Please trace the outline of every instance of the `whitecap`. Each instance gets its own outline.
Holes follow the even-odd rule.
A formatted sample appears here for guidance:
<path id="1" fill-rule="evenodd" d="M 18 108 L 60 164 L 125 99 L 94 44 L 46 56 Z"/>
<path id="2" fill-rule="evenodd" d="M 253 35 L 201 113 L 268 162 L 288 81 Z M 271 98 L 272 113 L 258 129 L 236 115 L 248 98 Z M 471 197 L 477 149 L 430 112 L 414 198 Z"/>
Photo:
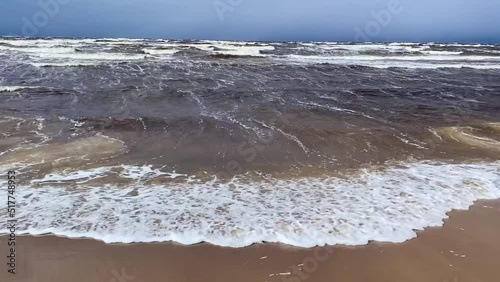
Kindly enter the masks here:
<path id="1" fill-rule="evenodd" d="M 401 165 L 381 170 L 375 169 L 365 170 L 346 178 L 327 177 L 319 178 L 277 179 L 253 180 L 240 178 L 229 183 L 205 182 L 177 182 L 166 185 L 156 185 L 143 186 L 139 182 L 128 188 L 109 185 L 97 187 L 81 184 L 76 190 L 59 187 L 44 186 L 33 188 L 27 185 L 15 192 L 18 203 L 17 216 L 18 234 L 31 234 L 36 235 L 50 233 L 72 237 L 87 237 L 114 243 L 173 241 L 185 244 L 204 242 L 222 246 L 242 247 L 261 242 L 277 242 L 302 247 L 310 247 L 328 244 L 364 245 L 373 240 L 385 242 L 403 242 L 416 236 L 415 230 L 442 225 L 447 213 L 453 209 L 467 209 L 475 200 L 500 198 L 500 162 L 470 164 L 416 163 Z M 5 220 L 7 216 L 6 211 L 0 211 L 0 219 Z M 6 227 L 1 227 L 0 233 L 7 233 Z"/>

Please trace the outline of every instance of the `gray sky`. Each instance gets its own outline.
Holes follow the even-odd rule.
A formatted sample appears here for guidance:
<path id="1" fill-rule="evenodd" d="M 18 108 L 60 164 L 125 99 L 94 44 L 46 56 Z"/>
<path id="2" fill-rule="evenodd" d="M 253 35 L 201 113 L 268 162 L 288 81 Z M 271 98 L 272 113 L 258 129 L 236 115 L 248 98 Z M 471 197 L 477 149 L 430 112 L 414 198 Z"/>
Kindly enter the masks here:
<path id="1" fill-rule="evenodd" d="M 2 0 L 0 4 L 0 35 L 90 37 L 176 38 L 193 39 L 219 39 L 285 41 L 401 41 L 466 42 L 477 42 L 500 43 L 500 0 L 309 0 L 134 0 Z"/>

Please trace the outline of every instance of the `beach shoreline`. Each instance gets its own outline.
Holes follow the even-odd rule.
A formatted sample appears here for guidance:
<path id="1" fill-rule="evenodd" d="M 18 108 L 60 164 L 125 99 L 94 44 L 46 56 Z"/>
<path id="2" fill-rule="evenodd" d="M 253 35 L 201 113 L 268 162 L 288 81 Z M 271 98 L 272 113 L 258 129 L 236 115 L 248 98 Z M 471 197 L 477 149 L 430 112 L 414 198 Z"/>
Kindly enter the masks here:
<path id="1" fill-rule="evenodd" d="M 452 211 L 442 227 L 432 227 L 418 232 L 418 237 L 401 244 L 372 242 L 365 246 L 331 246 L 306 249 L 271 243 L 256 244 L 243 248 L 228 248 L 205 244 L 186 246 L 171 242 L 157 243 L 110 244 L 90 239 L 73 239 L 54 236 L 16 236 L 16 275 L 7 272 L 6 256 L 2 256 L 3 269 L 0 273 L 0 281 L 32 282 L 129 281 L 143 282 L 178 281 L 260 281 L 264 282 L 283 281 L 295 282 L 304 281 L 387 281 L 486 282 L 494 282 L 500 273 L 497 257 L 500 253 L 500 200 L 477 201 L 468 211 Z M 8 251 L 7 236 L 0 236 L 0 247 Z"/>

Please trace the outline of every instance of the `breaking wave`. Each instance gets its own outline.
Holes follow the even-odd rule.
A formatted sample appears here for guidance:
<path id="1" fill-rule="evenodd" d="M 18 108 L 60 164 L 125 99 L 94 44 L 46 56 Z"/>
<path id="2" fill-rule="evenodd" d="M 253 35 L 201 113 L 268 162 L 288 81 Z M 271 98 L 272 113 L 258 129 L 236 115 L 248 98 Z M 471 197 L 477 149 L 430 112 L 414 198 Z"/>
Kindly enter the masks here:
<path id="1" fill-rule="evenodd" d="M 267 58 L 276 64 L 316 64 L 357 65 L 378 68 L 462 68 L 495 69 L 500 68 L 500 48 L 495 45 L 425 44 L 402 43 L 380 44 L 358 44 L 319 42 L 303 43 L 299 42 L 291 43 L 268 43 L 246 42 L 212 41 L 200 41 L 105 39 L 39 39 L 35 40 L 0 38 L 0 54 L 13 56 L 18 64 L 20 60 L 37 67 L 43 66 L 66 67 L 79 66 L 81 67 L 119 62 L 153 62 L 161 63 L 162 59 L 182 54 L 182 60 L 197 62 L 205 60 L 221 59 L 225 60 L 237 58 Z"/>
<path id="2" fill-rule="evenodd" d="M 277 242 L 302 247 L 310 247 L 329 244 L 363 245 L 372 240 L 387 242 L 402 242 L 416 236 L 415 231 L 431 226 L 442 226 L 446 213 L 454 209 L 467 209 L 475 200 L 500 198 L 500 163 L 449 164 L 435 163 L 414 163 L 378 170 L 365 170 L 348 179 L 334 177 L 293 179 L 283 180 L 270 178 L 257 181 L 241 178 L 228 183 L 210 182 L 175 182 L 165 186 L 136 184 L 130 187 L 94 187 L 80 183 L 74 190 L 50 185 L 55 181 L 79 180 L 98 177 L 105 168 L 49 176 L 33 181 L 33 184 L 46 183 L 39 187 L 24 187 L 17 191 L 18 205 L 18 229 L 20 234 L 54 234 L 72 237 L 87 237 L 114 243 L 173 241 L 185 244 L 204 242 L 222 246 L 242 247 L 261 242 Z M 129 177 L 144 179 L 145 175 L 161 177 L 162 173 L 148 168 L 127 168 Z M 5 218 L 7 214 L 3 210 L 0 217 Z"/>

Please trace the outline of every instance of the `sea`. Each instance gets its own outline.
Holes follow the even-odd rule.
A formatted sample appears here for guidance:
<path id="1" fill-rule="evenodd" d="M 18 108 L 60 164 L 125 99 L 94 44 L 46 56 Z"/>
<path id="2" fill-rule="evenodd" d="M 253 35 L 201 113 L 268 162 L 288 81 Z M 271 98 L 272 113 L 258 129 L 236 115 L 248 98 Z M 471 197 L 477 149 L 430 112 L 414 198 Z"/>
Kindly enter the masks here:
<path id="1" fill-rule="evenodd" d="M 419 43 L 275 42 L 246 42 L 191 40 L 32 38 L 2 37 L 0 42 L 0 181 L 2 202 L 8 202 L 8 171 L 16 172 L 15 215 L 17 234 L 52 234 L 74 238 L 93 238 L 107 243 L 174 242 L 188 245 L 203 242 L 221 246 L 239 248 L 262 242 L 279 243 L 305 248 L 328 245 L 364 245 L 371 241 L 399 243 L 415 237 L 417 232 L 431 226 L 441 226 L 451 210 L 469 208 L 476 200 L 500 198 L 500 45 Z M 6 207 L 0 213 L 2 223 L 12 219 Z M 0 234 L 11 233 L 4 223 L 0 228 Z"/>

